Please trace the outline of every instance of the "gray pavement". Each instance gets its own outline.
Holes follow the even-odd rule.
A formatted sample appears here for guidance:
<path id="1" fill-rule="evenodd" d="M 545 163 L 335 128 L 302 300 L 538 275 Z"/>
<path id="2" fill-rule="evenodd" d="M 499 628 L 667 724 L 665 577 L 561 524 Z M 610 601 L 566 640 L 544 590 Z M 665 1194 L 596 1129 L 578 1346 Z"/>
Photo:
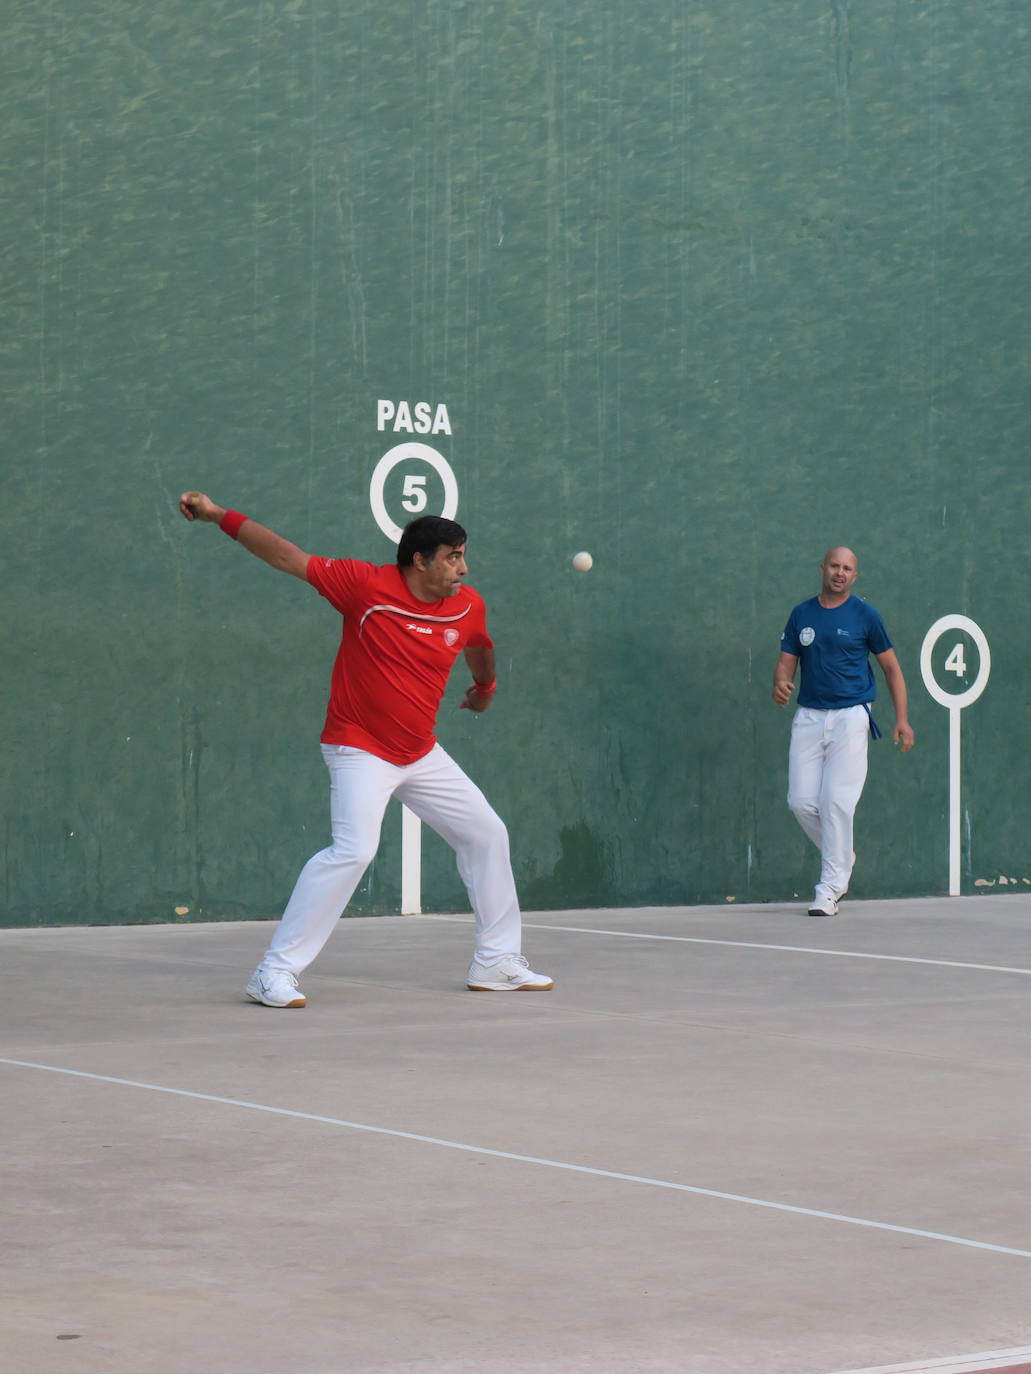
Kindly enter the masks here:
<path id="1" fill-rule="evenodd" d="M 817 1374 L 1031 1345 L 1031 1074 L 1031 895 L 847 903 L 837 920 L 811 920 L 797 904 L 527 913 L 525 952 L 557 981 L 550 994 L 470 994 L 463 989 L 471 935 L 468 917 L 346 919 L 303 982 L 308 1008 L 279 1012 L 248 1003 L 241 990 L 272 929 L 264 923 L 0 931 L 3 1218 L 0 1252 L 0 1368 L 7 1374 L 267 1374 L 737 1374 Z"/>

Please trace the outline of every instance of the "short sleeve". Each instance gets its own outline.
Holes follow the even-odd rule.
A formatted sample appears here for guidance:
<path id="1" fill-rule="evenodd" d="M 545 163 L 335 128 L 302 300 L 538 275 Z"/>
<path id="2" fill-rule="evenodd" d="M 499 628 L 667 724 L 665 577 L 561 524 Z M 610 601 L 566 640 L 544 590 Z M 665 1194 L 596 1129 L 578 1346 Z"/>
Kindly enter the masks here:
<path id="1" fill-rule="evenodd" d="M 780 651 L 797 657 L 801 656 L 801 645 L 798 638 L 796 623 L 796 613 L 793 609 L 781 637 L 780 646 Z"/>
<path id="2" fill-rule="evenodd" d="M 309 560 L 306 572 L 308 582 L 342 614 L 346 614 L 352 607 L 357 596 L 376 572 L 375 565 L 357 560 L 326 558 L 312 555 Z"/>
<path id="3" fill-rule="evenodd" d="M 872 607 L 868 606 L 869 622 L 867 630 L 867 641 L 870 650 L 875 656 L 894 648 L 880 614 Z"/>

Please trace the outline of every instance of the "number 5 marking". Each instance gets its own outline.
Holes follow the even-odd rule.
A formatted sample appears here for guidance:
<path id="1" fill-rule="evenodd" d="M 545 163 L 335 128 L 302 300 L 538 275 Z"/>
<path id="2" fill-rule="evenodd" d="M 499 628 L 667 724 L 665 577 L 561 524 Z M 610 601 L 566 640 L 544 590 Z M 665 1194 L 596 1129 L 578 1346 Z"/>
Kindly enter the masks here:
<path id="1" fill-rule="evenodd" d="M 404 478 L 402 506 L 413 514 L 424 510 L 427 504 L 427 497 L 425 489 L 426 479 L 425 475 L 409 475 Z"/>
<path id="2" fill-rule="evenodd" d="M 390 449 L 379 461 L 370 480 L 370 504 L 375 520 L 384 534 L 395 543 L 401 539 L 402 529 L 394 523 L 387 511 L 384 499 L 384 485 L 389 472 L 401 462 L 412 460 L 428 465 L 436 471 L 443 485 L 443 507 L 440 513 L 446 518 L 454 519 L 458 506 L 458 486 L 453 472 L 445 458 L 430 446 L 415 442 L 407 442 Z M 424 487 L 426 479 L 424 474 L 410 474 L 404 479 L 402 504 L 406 510 L 412 513 L 426 509 L 428 500 Z"/>

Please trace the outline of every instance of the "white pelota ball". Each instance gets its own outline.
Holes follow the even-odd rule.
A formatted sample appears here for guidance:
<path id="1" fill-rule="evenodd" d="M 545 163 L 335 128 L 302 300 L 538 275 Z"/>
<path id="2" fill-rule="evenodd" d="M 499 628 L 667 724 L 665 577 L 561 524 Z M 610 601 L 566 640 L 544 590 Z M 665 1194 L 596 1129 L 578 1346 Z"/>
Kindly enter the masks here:
<path id="1" fill-rule="evenodd" d="M 578 571 L 585 572 L 591 569 L 593 565 L 593 559 L 591 553 L 582 551 L 575 554 L 572 560 L 573 567 Z"/>

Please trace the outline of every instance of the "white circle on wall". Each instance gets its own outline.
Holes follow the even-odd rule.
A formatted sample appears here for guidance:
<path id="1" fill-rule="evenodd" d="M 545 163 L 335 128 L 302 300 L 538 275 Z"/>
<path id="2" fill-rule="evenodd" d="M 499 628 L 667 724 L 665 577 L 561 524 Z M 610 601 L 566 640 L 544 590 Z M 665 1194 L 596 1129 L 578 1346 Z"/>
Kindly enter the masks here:
<path id="1" fill-rule="evenodd" d="M 953 614 L 941 617 L 930 627 L 925 636 L 921 651 L 921 671 L 925 685 L 930 695 L 940 704 L 952 710 L 961 709 L 969 705 L 981 695 L 989 677 L 991 665 L 991 657 L 987 640 L 983 632 L 977 624 L 963 615 Z M 977 676 L 971 686 L 963 693 L 951 693 L 942 688 L 934 677 L 932 663 L 932 655 L 935 644 L 949 630 L 959 630 L 969 635 L 978 649 L 979 663 Z"/>
<path id="2" fill-rule="evenodd" d="M 386 479 L 395 466 L 407 460 L 416 460 L 432 467 L 440 477 L 444 488 L 444 501 L 440 515 L 448 519 L 454 519 L 458 508 L 458 485 L 452 469 L 446 460 L 438 451 L 427 445 L 416 442 L 406 442 L 394 447 L 384 454 L 377 464 L 370 482 L 370 505 L 375 519 L 382 532 L 395 543 L 399 543 L 403 530 L 391 518 L 386 508 L 384 494 Z"/>

